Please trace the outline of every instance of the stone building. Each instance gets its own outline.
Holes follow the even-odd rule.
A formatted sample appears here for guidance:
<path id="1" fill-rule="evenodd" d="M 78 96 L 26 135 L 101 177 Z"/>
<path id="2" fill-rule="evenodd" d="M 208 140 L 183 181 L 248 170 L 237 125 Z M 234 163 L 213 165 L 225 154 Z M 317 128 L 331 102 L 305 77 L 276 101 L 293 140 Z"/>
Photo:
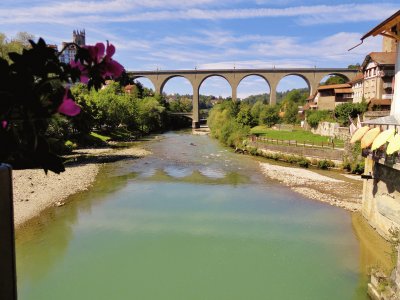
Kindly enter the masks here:
<path id="1" fill-rule="evenodd" d="M 367 102 L 377 100 L 390 106 L 393 96 L 392 81 L 393 83 L 395 59 L 396 53 L 394 52 L 372 52 L 366 56 L 362 65 L 362 71 L 364 76 L 363 89 L 363 96 Z"/>
<path id="2" fill-rule="evenodd" d="M 364 86 L 364 76 L 362 72 L 359 72 L 351 82 L 348 82 L 351 84 L 353 93 L 353 103 L 358 103 L 362 102 L 363 98 Z"/>
<path id="3" fill-rule="evenodd" d="M 318 87 L 318 95 L 314 98 L 317 98 L 317 104 L 318 110 L 334 110 L 336 106 L 348 102 L 352 102 L 353 92 L 349 83 L 344 84 L 322 85 Z"/>
<path id="4" fill-rule="evenodd" d="M 62 42 L 62 48 L 60 49 L 64 49 L 64 47 L 66 47 L 62 54 L 60 56 L 60 61 L 67 63 L 74 59 L 77 52 L 77 48 L 75 45 L 71 45 L 67 46 L 67 45 L 72 42 Z M 73 36 L 72 43 L 74 43 L 79 46 L 83 46 L 86 45 L 85 34 L 85 30 L 80 31 L 76 30 L 73 31 Z"/>

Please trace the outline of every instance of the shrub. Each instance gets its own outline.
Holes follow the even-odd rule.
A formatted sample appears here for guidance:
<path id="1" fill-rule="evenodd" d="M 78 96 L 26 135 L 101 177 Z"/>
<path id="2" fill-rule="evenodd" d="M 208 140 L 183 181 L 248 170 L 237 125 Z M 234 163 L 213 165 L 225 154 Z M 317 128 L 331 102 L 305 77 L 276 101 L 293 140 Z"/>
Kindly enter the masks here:
<path id="1" fill-rule="evenodd" d="M 300 157 L 297 163 L 300 167 L 307 168 L 308 168 L 311 162 L 310 160 L 305 158 L 306 157 Z"/>
<path id="2" fill-rule="evenodd" d="M 331 111 L 325 110 L 308 110 L 306 114 L 307 118 L 307 122 L 311 127 L 316 128 L 320 122 L 325 121 L 331 121 L 333 120 Z"/>
<path id="3" fill-rule="evenodd" d="M 328 169 L 334 167 L 335 167 L 335 163 L 330 160 L 324 160 L 326 159 L 318 161 L 317 167 L 321 169 Z"/>

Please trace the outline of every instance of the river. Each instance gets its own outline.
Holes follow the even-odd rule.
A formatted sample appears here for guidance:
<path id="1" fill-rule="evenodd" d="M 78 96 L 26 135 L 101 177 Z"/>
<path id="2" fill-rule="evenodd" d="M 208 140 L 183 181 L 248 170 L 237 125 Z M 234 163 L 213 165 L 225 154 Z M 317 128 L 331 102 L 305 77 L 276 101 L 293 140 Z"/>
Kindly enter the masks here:
<path id="1" fill-rule="evenodd" d="M 19 300 L 104 299 L 191 299 L 241 299 L 367 299 L 365 270 L 360 243 L 355 232 L 351 214 L 344 210 L 304 198 L 275 182 L 268 181 L 260 172 L 258 161 L 250 157 L 235 154 L 207 136 L 198 136 L 185 133 L 167 133 L 144 144 L 153 154 L 142 159 L 117 162 L 104 167 L 92 189 L 73 196 L 67 205 L 47 211 L 40 217 L 39 224 L 26 229 L 17 235 L 17 267 Z"/>

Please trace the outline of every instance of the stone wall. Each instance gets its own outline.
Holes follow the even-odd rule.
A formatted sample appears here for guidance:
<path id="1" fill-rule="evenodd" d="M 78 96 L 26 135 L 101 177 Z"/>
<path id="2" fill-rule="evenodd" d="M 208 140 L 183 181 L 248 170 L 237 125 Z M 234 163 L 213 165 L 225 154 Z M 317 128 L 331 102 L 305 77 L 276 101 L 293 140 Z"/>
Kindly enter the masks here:
<path id="1" fill-rule="evenodd" d="M 365 170 L 364 174 L 371 175 L 370 179 L 364 179 L 363 188 L 363 193 L 362 214 L 367 219 L 371 226 L 375 228 L 380 234 L 387 239 L 391 239 L 390 229 L 400 228 L 400 164 L 391 165 L 387 165 L 382 161 L 374 161 L 369 155 L 365 160 Z"/>
<path id="2" fill-rule="evenodd" d="M 348 127 L 340 127 L 338 123 L 324 122 L 320 122 L 317 128 L 316 129 L 312 128 L 311 127 L 311 132 L 314 134 L 318 134 L 324 136 L 330 137 L 334 137 L 339 139 L 344 140 L 348 139 L 350 135 Z"/>

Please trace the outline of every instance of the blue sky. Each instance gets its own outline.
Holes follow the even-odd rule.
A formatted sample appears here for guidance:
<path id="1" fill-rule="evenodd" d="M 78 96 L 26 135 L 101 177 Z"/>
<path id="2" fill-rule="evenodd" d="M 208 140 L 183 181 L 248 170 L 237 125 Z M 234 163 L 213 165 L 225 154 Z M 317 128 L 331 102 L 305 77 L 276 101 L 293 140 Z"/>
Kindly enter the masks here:
<path id="1" fill-rule="evenodd" d="M 44 39 L 48 42 L 60 45 L 62 41 L 71 41 L 73 29 L 86 29 L 87 44 L 108 40 L 118 48 L 115 57 L 128 70 L 182 69 L 231 68 L 314 67 L 346 67 L 350 64 L 361 63 L 368 52 L 381 51 L 381 38 L 369 38 L 364 44 L 350 52 L 346 51 L 358 43 L 361 36 L 400 8 L 398 1 L 344 1 L 340 0 L 330 1 L 314 0 L 308 1 L 274 0 L 143 0 L 75 1 L 20 0 L 0 0 L 0 31 L 11 37 L 20 31 L 26 31 Z M 262 79 L 255 77 L 250 77 L 239 84 L 238 97 L 265 92 L 270 89 Z M 228 96 L 231 92 L 229 85 L 220 78 L 212 77 L 206 81 L 201 88 L 200 93 Z M 166 92 L 192 93 L 190 85 L 181 78 L 174 78 L 165 87 Z M 301 79 L 294 77 L 286 77 L 278 87 L 279 91 L 307 85 Z"/>

